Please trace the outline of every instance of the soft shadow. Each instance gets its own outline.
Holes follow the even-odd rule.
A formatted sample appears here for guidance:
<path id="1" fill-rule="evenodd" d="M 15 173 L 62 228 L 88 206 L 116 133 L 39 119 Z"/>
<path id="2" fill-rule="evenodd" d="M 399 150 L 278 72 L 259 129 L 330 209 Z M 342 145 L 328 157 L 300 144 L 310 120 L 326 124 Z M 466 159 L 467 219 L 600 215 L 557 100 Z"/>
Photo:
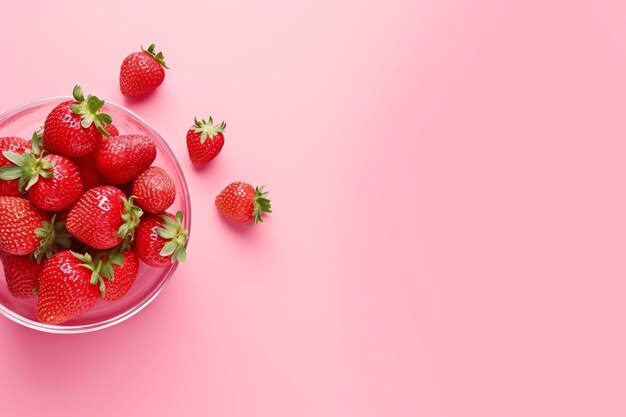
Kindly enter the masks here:
<path id="1" fill-rule="evenodd" d="M 128 97 L 122 95 L 125 106 L 131 107 L 134 105 L 139 105 L 149 100 L 155 99 L 154 97 L 159 95 L 159 88 L 143 95 L 132 97 Z"/>
<path id="2" fill-rule="evenodd" d="M 258 225 L 245 224 L 233 222 L 222 215 L 218 214 L 219 219 L 224 226 L 232 232 L 245 237 L 252 238 L 258 234 L 256 230 Z"/>
<path id="3" fill-rule="evenodd" d="M 196 165 L 190 162 L 190 166 L 191 165 L 194 172 L 203 174 L 210 173 L 218 169 L 219 164 L 218 160 L 215 159 L 204 165 Z M 218 155 L 217 159 L 220 156 Z"/>

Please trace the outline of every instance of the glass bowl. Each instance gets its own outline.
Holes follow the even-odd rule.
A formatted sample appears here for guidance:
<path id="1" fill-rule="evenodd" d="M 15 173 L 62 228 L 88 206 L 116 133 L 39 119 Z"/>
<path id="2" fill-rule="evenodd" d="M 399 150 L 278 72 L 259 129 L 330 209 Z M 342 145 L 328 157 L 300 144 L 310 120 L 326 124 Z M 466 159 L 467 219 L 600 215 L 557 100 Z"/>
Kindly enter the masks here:
<path id="1" fill-rule="evenodd" d="M 21 325 L 44 332 L 70 334 L 90 332 L 112 326 L 125 320 L 137 313 L 155 299 L 175 272 L 178 264 L 173 264 L 165 268 L 154 268 L 141 263 L 138 275 L 128 294 L 119 300 L 110 302 L 99 299 L 92 309 L 80 316 L 59 325 L 51 325 L 37 321 L 35 312 L 36 300 L 26 300 L 13 297 L 7 288 L 4 273 L 0 267 L 0 313 Z M 185 228 L 190 231 L 191 215 L 190 198 L 186 182 L 180 166 L 172 151 L 164 139 L 142 119 L 134 113 L 123 107 L 106 101 L 103 111 L 111 115 L 114 124 L 122 134 L 141 134 L 153 138 L 157 147 L 157 157 L 153 165 L 160 166 L 168 172 L 176 184 L 177 195 L 174 203 L 167 211 L 173 213 L 179 210 L 183 211 Z M 40 128 L 51 110 L 60 103 L 73 98 L 61 96 L 41 99 L 17 107 L 0 116 L 0 137 L 15 136 L 30 139 L 33 132 Z"/>

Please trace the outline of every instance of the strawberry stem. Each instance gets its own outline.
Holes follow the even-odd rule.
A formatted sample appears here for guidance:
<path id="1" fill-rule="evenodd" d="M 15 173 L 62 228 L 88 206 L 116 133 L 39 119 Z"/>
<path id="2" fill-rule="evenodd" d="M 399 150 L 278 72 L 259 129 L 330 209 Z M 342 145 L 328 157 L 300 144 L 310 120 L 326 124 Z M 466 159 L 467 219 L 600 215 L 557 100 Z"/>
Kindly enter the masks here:
<path id="1" fill-rule="evenodd" d="M 124 223 L 119 228 L 115 235 L 125 240 L 123 241 L 121 248 L 123 250 L 127 249 L 131 244 L 134 238 L 134 231 L 140 222 L 140 218 L 143 214 L 143 211 L 133 203 L 134 196 L 127 198 L 121 197 L 124 207 L 124 211 L 121 216 Z"/>
<path id="2" fill-rule="evenodd" d="M 73 96 L 77 103 L 71 104 L 71 109 L 73 113 L 81 116 L 81 126 L 86 129 L 90 127 L 93 123 L 102 135 L 109 137 L 109 133 L 105 130 L 104 125 L 113 123 L 110 115 L 99 112 L 106 102 L 93 95 L 88 95 L 86 99 L 85 98 L 82 89 L 79 85 L 75 85 L 73 92 Z"/>
<path id="3" fill-rule="evenodd" d="M 195 133 L 201 133 L 200 143 L 204 143 L 207 138 L 211 139 L 219 133 L 224 132 L 226 128 L 226 124 L 223 120 L 219 125 L 215 126 L 214 127 L 213 122 L 211 115 L 207 121 L 203 119 L 200 121 L 194 116 L 194 124 L 193 128 Z"/>
<path id="4" fill-rule="evenodd" d="M 82 254 L 72 251 L 70 252 L 83 263 L 79 265 L 91 271 L 91 275 L 90 282 L 93 285 L 98 285 L 101 296 L 104 296 L 105 290 L 105 285 L 104 280 L 102 276 L 102 270 L 104 263 L 101 259 L 94 260 L 90 253 L 86 252 Z"/>
<path id="5" fill-rule="evenodd" d="M 258 223 L 263 222 L 263 213 L 272 213 L 271 206 L 271 201 L 266 196 L 270 193 L 264 191 L 265 185 L 255 188 L 254 206 L 253 217 L 253 221 L 255 224 Z"/>
<path id="6" fill-rule="evenodd" d="M 69 233 L 65 230 L 65 222 L 56 222 L 56 214 L 52 216 L 50 221 L 43 222 L 41 228 L 35 229 L 35 235 L 41 239 L 39 247 L 32 254 L 33 259 L 39 264 L 43 258 L 49 259 L 53 254 L 59 251 L 63 248 L 67 249 L 71 245 Z"/>
<path id="7" fill-rule="evenodd" d="M 52 164 L 48 161 L 43 159 L 44 154 L 41 150 L 41 139 L 42 129 L 33 133 L 31 144 L 31 149 L 26 151 L 22 154 L 10 151 L 3 151 L 2 155 L 13 164 L 0 168 L 0 180 L 6 180 L 8 181 L 18 179 L 18 188 L 20 192 L 28 191 L 38 180 L 40 176 L 46 178 L 52 178 Z"/>
<path id="8" fill-rule="evenodd" d="M 186 246 L 188 239 L 188 231 L 184 228 L 183 221 L 183 215 L 182 211 L 178 211 L 174 219 L 167 215 L 161 215 L 163 222 L 162 227 L 155 229 L 158 234 L 167 241 L 161 250 L 160 255 L 164 257 L 171 256 L 171 262 L 173 263 L 177 262 L 184 263 L 186 259 Z"/>
<path id="9" fill-rule="evenodd" d="M 160 50 L 157 54 L 155 51 L 155 44 L 150 44 L 148 48 L 144 50 L 143 46 L 141 46 L 141 50 L 146 53 L 148 54 L 158 61 L 164 68 L 169 69 L 164 60 L 164 56 L 162 52 Z"/>

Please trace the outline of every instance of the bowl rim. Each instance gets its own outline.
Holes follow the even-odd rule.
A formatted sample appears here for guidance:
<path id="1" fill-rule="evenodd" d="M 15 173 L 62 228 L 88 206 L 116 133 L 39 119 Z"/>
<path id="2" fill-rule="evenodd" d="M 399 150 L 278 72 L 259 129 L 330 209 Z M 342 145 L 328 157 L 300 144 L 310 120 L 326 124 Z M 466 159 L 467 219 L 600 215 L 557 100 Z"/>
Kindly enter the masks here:
<path id="1" fill-rule="evenodd" d="M 68 326 L 54 325 L 43 323 L 26 318 L 0 304 L 0 312 L 9 319 L 28 328 L 42 332 L 60 334 L 78 334 L 98 331 L 118 324 L 132 317 L 152 302 L 162 291 L 178 267 L 178 263 L 174 263 L 169 268 L 165 277 L 149 296 L 140 303 L 114 317 L 99 322 L 82 325 Z M 185 177 L 177 157 L 165 139 L 140 116 L 131 110 L 114 102 L 106 100 L 104 106 L 109 106 L 129 115 L 141 124 L 162 143 L 173 159 L 176 172 L 181 181 L 182 188 L 181 192 L 187 197 L 184 201 L 185 216 L 184 225 L 188 232 L 187 246 L 191 235 L 191 198 Z M 0 114 L 0 124 L 11 115 L 35 106 L 51 102 L 73 100 L 71 96 L 62 95 L 40 98 L 14 107 Z"/>

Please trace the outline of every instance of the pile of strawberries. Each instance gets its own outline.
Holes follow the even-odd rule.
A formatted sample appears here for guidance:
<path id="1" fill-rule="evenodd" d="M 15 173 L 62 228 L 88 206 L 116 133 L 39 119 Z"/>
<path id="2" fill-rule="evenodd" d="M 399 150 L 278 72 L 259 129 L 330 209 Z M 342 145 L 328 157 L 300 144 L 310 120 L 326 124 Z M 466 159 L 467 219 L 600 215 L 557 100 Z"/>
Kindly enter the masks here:
<path id="1" fill-rule="evenodd" d="M 175 182 L 163 168 L 152 166 L 157 154 L 156 145 L 150 137 L 138 135 L 121 135 L 109 115 L 101 112 L 104 101 L 93 95 L 85 97 L 80 87 L 76 86 L 73 92 L 74 99 L 60 104 L 49 113 L 42 129 L 34 133 L 30 141 L 17 137 L 0 137 L 0 252 L 8 288 L 14 296 L 22 298 L 37 297 L 37 317 L 41 322 L 57 324 L 77 316 L 90 309 L 99 297 L 109 301 L 116 301 L 128 292 L 136 278 L 140 261 L 154 267 L 164 267 L 173 262 L 184 262 L 188 234 L 183 225 L 183 212 L 173 214 L 166 212 L 176 198 Z"/>
<path id="2" fill-rule="evenodd" d="M 36 316 L 43 323 L 59 324 L 87 312 L 99 298 L 114 302 L 127 294 L 137 276 L 140 261 L 152 267 L 166 267 L 172 263 L 185 261 L 188 232 L 184 227 L 184 212 L 167 213 L 177 194 L 174 181 L 164 169 L 152 165 L 157 155 L 156 145 L 150 137 L 131 134 L 120 134 L 109 115 L 101 111 L 105 102 L 94 95 L 85 96 L 78 84 L 73 91 L 73 100 L 62 102 L 49 113 L 42 128 L 33 134 L 31 140 L 15 137 L 0 137 L 0 255 L 9 291 L 17 298 L 36 298 Z M 234 182 L 226 187 L 214 200 L 218 211 L 233 221 L 253 224 L 263 221 L 263 214 L 271 212 L 271 204 L 263 187 L 254 187 L 244 182 Z M 149 49 L 129 55 L 122 64 L 119 87 L 124 95 L 133 96 L 149 93 L 163 82 L 165 65 L 163 54 L 150 45 Z M 215 125 L 211 117 L 207 120 L 195 120 L 186 137 L 190 159 L 194 165 L 204 165 L 216 157 L 224 146 L 225 122 Z"/>

